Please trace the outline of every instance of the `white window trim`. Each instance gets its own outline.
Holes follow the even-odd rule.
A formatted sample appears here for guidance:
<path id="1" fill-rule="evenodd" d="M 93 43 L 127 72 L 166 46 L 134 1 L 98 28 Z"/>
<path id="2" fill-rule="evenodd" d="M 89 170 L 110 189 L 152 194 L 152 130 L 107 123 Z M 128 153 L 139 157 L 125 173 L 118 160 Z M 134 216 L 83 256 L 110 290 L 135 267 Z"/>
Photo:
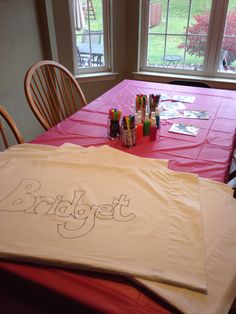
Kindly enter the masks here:
<path id="1" fill-rule="evenodd" d="M 102 0 L 103 2 L 103 15 L 104 37 L 104 55 L 105 65 L 103 66 L 90 67 L 82 68 L 78 68 L 77 63 L 76 41 L 75 34 L 75 29 L 73 12 L 73 8 L 72 1 L 69 1 L 71 29 L 71 34 L 73 46 L 72 45 L 73 53 L 73 64 L 74 72 L 77 77 L 83 76 L 87 77 L 90 73 L 93 77 L 96 73 L 99 75 L 103 74 L 101 73 L 106 73 L 105 77 L 106 76 L 108 72 L 112 72 L 111 59 L 111 33 L 110 29 L 111 21 L 110 22 L 111 15 L 111 11 L 110 0 Z"/>
<path id="2" fill-rule="evenodd" d="M 210 36 L 208 36 L 207 48 L 209 52 L 208 58 L 205 57 L 203 68 L 202 72 L 198 71 L 190 70 L 156 67 L 146 65 L 147 56 L 148 38 L 149 5 L 151 0 L 140 0 L 140 7 L 141 7 L 139 19 L 140 22 L 139 27 L 139 45 L 138 68 L 138 73 L 146 73 L 150 72 L 150 76 L 155 73 L 157 74 L 169 76 L 173 75 L 181 76 L 185 75 L 189 77 L 210 78 L 218 78 L 224 80 L 230 79 L 235 79 L 236 73 L 218 72 L 219 59 L 221 50 L 221 44 L 224 33 L 224 27 L 223 27 L 227 12 L 228 2 L 230 0 L 213 0 L 212 5 L 209 28 L 209 32 Z M 213 58 L 209 57 L 214 53 L 215 57 Z M 218 53 L 215 56 L 215 51 Z"/>

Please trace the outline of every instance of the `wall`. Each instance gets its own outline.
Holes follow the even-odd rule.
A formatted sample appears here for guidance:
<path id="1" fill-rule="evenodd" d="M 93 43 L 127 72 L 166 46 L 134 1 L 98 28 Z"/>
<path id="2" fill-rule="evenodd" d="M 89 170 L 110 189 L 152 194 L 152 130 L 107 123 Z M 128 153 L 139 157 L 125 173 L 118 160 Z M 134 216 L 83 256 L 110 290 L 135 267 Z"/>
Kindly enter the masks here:
<path id="1" fill-rule="evenodd" d="M 89 102 L 99 96 L 122 80 L 127 77 L 128 63 L 127 44 L 128 40 L 127 33 L 128 35 L 127 18 L 127 8 L 129 0 L 112 0 L 111 23 L 111 28 L 113 47 L 113 71 L 118 74 L 109 79 L 107 76 L 93 79 L 84 79 L 78 78 L 79 82 L 88 102 Z M 68 0 L 52 0 L 53 6 L 56 39 L 59 61 L 71 71 L 73 71 L 72 56 L 70 49 L 66 49 L 66 47 L 71 47 L 72 45 L 71 30 L 69 14 Z"/>
<path id="2" fill-rule="evenodd" d="M 41 127 L 34 117 L 29 108 L 24 93 L 24 77 L 26 72 L 30 65 L 43 58 L 43 49 L 41 43 L 40 32 L 36 14 L 37 10 L 36 1 L 32 0 L 0 0 L 0 40 L 1 44 L 0 55 L 0 102 L 14 118 L 26 141 L 30 140 L 43 131 Z"/>
<path id="3" fill-rule="evenodd" d="M 69 19 L 68 0 L 0 0 L 0 40 L 1 44 L 0 55 L 0 102 L 13 117 L 17 125 L 24 137 L 25 141 L 29 141 L 44 131 L 32 113 L 27 103 L 24 93 L 24 77 L 26 72 L 31 65 L 36 62 L 43 59 L 52 59 L 60 62 L 70 69 L 72 69 L 70 50 L 65 48 L 71 44 Z M 112 33 L 114 58 L 113 59 L 113 71 L 118 74 L 110 78 L 106 77 L 93 80 L 85 80 L 79 81 L 88 101 L 89 102 L 97 97 L 128 76 L 128 51 L 127 44 L 128 40 L 127 13 L 128 0 L 113 0 L 112 23 Z M 136 0 L 130 0 L 135 4 Z"/>
<path id="4" fill-rule="evenodd" d="M 128 17 L 127 22 L 127 62 L 127 77 L 132 78 L 132 72 L 133 72 L 137 71 L 138 57 L 138 51 L 139 29 L 139 1 L 135 0 L 131 0 L 127 1 L 127 12 Z"/>
<path id="5" fill-rule="evenodd" d="M 89 101 L 96 98 L 115 85 L 127 77 L 128 54 L 127 53 L 128 32 L 127 19 L 127 3 L 131 0 L 113 0 L 112 3 L 113 7 L 112 9 L 111 28 L 113 48 L 113 72 L 117 74 L 109 79 L 106 76 L 102 79 L 97 80 L 93 82 L 83 82 L 83 80 L 79 80 L 80 85 L 83 89 L 87 99 Z"/>

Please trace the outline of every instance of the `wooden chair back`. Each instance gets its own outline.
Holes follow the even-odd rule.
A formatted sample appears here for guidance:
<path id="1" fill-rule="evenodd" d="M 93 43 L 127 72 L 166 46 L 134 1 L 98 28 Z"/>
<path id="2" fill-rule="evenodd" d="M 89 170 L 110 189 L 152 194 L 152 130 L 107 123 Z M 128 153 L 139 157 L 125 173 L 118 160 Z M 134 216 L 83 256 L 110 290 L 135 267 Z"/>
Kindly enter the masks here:
<path id="1" fill-rule="evenodd" d="M 47 130 L 67 118 L 74 113 L 87 104 L 86 99 L 78 83 L 72 74 L 62 65 L 53 61 L 40 61 L 30 67 L 26 74 L 24 84 L 25 93 L 28 103 L 36 117 L 43 127 Z"/>
<path id="2" fill-rule="evenodd" d="M 23 143 L 24 143 L 24 139 L 16 125 L 13 119 L 7 111 L 0 105 L 0 134 L 2 138 L 5 148 L 7 148 L 10 146 L 9 135 L 5 127 L 5 122 L 9 127 L 9 128 L 14 136 L 18 144 Z"/>
<path id="3" fill-rule="evenodd" d="M 204 82 L 196 81 L 190 81 L 176 80 L 172 80 L 174 81 L 170 81 L 169 84 L 178 85 L 191 86 L 200 87 L 207 88 L 211 88 L 211 86 Z"/>

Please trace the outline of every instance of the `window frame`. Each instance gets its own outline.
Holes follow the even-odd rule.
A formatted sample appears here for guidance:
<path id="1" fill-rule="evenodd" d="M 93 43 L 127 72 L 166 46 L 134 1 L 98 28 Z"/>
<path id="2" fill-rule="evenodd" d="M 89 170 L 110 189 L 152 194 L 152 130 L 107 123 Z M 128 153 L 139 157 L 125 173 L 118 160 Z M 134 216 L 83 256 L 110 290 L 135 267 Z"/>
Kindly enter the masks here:
<path id="1" fill-rule="evenodd" d="M 103 35 L 104 61 L 104 65 L 100 66 L 98 66 L 79 68 L 77 65 L 77 54 L 75 28 L 73 10 L 73 1 L 71 0 L 69 1 L 70 11 L 71 33 L 72 39 L 73 61 L 73 66 L 75 75 L 80 76 L 78 75 L 89 74 L 98 74 L 110 72 L 112 71 L 111 60 L 111 0 L 101 0 L 103 3 Z"/>
<path id="2" fill-rule="evenodd" d="M 147 65 L 148 38 L 149 22 L 149 16 L 150 0 L 140 0 L 140 8 L 139 39 L 139 48 L 138 71 L 141 72 L 153 72 L 162 74 L 167 76 L 172 74 L 193 76 L 198 77 L 225 78 L 235 78 L 236 73 L 218 72 L 219 62 L 221 51 L 222 42 L 224 34 L 224 28 L 225 20 L 227 15 L 227 11 L 229 0 L 212 0 L 212 2 L 206 48 L 207 56 L 205 56 L 202 71 L 198 71 L 182 69 L 163 67 L 158 67 Z"/>

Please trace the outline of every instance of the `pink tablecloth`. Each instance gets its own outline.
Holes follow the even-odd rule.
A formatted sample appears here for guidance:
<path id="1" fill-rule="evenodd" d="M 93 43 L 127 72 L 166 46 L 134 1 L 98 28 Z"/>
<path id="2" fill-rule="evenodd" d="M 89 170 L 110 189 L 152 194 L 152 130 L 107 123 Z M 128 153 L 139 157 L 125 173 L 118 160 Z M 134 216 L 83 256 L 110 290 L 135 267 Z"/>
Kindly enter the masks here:
<path id="1" fill-rule="evenodd" d="M 169 159 L 169 168 L 174 170 L 187 171 L 222 182 L 226 180 L 235 136 L 236 116 L 236 91 L 217 90 L 137 81 L 125 80 L 101 96 L 65 121 L 36 138 L 33 143 L 56 145 L 60 145 L 66 142 L 73 143 L 84 146 L 107 144 L 135 155 L 165 159 Z M 176 311 L 135 285 L 124 278 L 101 275 L 86 274 L 82 272 L 70 271 L 44 266 L 31 266 L 18 263 L 0 261 L 0 276 L 2 284 L 0 294 L 1 308 L 10 312 L 17 312 L 23 309 L 25 313 L 35 313 L 35 309 L 45 312 L 59 311 L 89 313 L 172 313 Z M 134 110 L 134 101 L 136 93 L 150 94 L 187 95 L 196 96 L 194 104 L 186 104 L 186 108 L 209 110 L 210 120 L 193 120 L 194 124 L 200 126 L 200 130 L 197 136 L 193 137 L 169 133 L 168 130 L 173 122 L 182 121 L 187 122 L 183 118 L 162 122 L 160 136 L 156 142 L 150 142 L 148 138 L 144 138 L 134 148 L 123 148 L 119 142 L 110 141 L 107 136 L 107 115 L 109 108 L 115 107 L 123 109 L 123 114 L 131 114 Z"/>
<path id="2" fill-rule="evenodd" d="M 229 167 L 234 144 L 236 124 L 236 91 L 203 88 L 173 85 L 146 82 L 130 80 L 125 80 L 95 100 L 78 112 L 73 115 L 69 118 L 35 139 L 33 143 L 56 145 L 60 145 L 66 142 L 77 144 L 83 146 L 88 146 L 92 145 L 97 146 L 106 144 L 139 156 L 165 159 L 169 159 L 169 168 L 173 170 L 189 172 L 199 174 L 200 176 L 223 182 L 227 181 Z M 185 103 L 186 109 L 199 110 L 205 110 L 209 112 L 209 120 L 204 120 L 180 118 L 168 120 L 162 120 L 161 125 L 161 129 L 158 140 L 152 143 L 146 136 L 133 148 L 124 148 L 119 141 L 115 142 L 108 139 L 107 132 L 107 115 L 110 108 L 122 109 L 123 114 L 125 115 L 134 113 L 134 105 L 135 97 L 137 93 L 148 94 L 165 94 L 171 97 L 178 95 L 195 96 L 194 103 Z M 171 133 L 168 131 L 174 122 L 181 122 L 186 124 L 190 124 L 201 127 L 196 137 Z"/>

